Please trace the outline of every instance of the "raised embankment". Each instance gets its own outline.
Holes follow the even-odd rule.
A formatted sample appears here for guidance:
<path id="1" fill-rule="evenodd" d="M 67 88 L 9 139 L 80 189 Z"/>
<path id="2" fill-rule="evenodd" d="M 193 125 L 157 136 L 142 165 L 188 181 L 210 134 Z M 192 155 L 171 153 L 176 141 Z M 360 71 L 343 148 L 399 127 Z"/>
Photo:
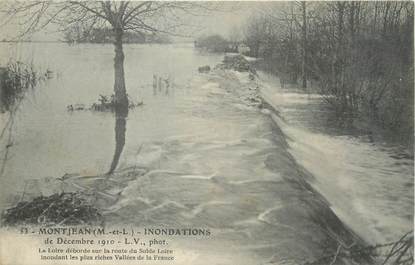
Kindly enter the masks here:
<path id="1" fill-rule="evenodd" d="M 273 151 L 268 154 L 263 161 L 267 169 L 281 177 L 277 185 L 272 185 L 274 198 L 278 205 L 262 216 L 264 221 L 274 226 L 275 237 L 280 242 L 271 261 L 277 264 L 348 264 L 351 260 L 333 257 L 342 252 L 348 252 L 367 247 L 363 239 L 355 233 L 337 217 L 331 208 L 330 203 L 309 184 L 313 177 L 310 173 L 299 165 L 289 152 L 286 137 L 277 122 L 282 119 L 278 108 L 272 99 L 272 95 L 265 90 L 261 90 L 261 85 L 253 77 L 249 78 L 248 73 L 239 73 L 230 71 L 219 74 L 223 79 L 235 80 L 231 82 L 223 80 L 221 82 L 225 83 L 228 90 L 232 91 L 238 96 L 243 98 L 244 91 L 253 91 L 248 98 L 259 97 L 262 102 L 259 106 L 263 115 L 267 116 L 272 127 L 272 141 L 274 146 Z M 368 255 L 355 256 L 354 262 L 361 264 L 370 264 L 371 260 Z M 236 74 L 237 78 L 231 77 L 232 75 Z"/>

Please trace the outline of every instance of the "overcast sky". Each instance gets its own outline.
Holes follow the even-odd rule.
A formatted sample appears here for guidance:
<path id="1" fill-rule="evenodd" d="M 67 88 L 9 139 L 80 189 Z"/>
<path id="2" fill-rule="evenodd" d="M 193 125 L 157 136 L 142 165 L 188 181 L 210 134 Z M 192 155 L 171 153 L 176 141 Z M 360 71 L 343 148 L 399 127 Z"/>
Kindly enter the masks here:
<path id="1" fill-rule="evenodd" d="M 254 12 L 260 3 L 250 2 L 225 2 L 224 7 L 225 11 L 221 12 L 215 12 L 207 18 L 201 21 L 201 25 L 204 29 L 199 34 L 220 34 L 224 36 L 228 35 L 230 31 L 236 28 L 241 28 L 244 24 L 253 11 Z"/>
<path id="2" fill-rule="evenodd" d="M 229 33 L 231 31 L 235 29 L 241 29 L 247 19 L 256 9 L 262 3 L 254 2 L 234 2 L 230 1 L 221 3 L 221 8 L 217 11 L 210 12 L 208 15 L 198 16 L 192 16 L 188 18 L 185 18 L 186 22 L 194 26 L 197 30 L 191 33 L 195 38 L 201 35 L 220 34 L 226 37 Z M 46 29 L 32 36 L 32 40 L 37 40 L 56 41 L 62 39 L 61 34 L 57 32 L 56 26 L 50 25 Z M 1 38 L 9 39 L 16 35 L 16 26 L 0 27 Z"/>

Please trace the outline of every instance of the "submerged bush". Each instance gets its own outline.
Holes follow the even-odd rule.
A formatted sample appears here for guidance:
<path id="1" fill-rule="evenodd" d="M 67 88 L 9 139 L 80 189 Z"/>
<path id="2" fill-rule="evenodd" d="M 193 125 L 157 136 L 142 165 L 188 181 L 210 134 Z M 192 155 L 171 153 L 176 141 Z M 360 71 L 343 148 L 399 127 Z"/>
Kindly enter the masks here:
<path id="1" fill-rule="evenodd" d="M 47 71 L 43 74 L 38 72 L 34 67 L 33 64 L 26 64 L 19 62 L 9 62 L 5 67 L 0 67 L 0 112 L 10 111 L 12 107 L 18 102 L 24 98 L 26 92 L 30 89 L 34 88 L 39 82 L 44 80 L 50 77 L 51 71 Z"/>
<path id="2" fill-rule="evenodd" d="M 104 220 L 98 210 L 89 204 L 87 200 L 79 193 L 59 193 L 47 197 L 41 196 L 35 198 L 29 202 L 19 202 L 15 207 L 7 209 L 2 216 L 2 224 L 6 226 L 12 226 L 25 224 L 40 225 L 61 225 L 100 224 Z"/>
<path id="3" fill-rule="evenodd" d="M 225 55 L 224 59 L 223 60 L 223 64 L 221 64 L 217 65 L 217 68 L 231 69 L 240 72 L 248 72 L 254 75 L 256 75 L 256 71 L 255 69 L 243 55 L 237 54 L 239 55 Z"/>
<path id="4" fill-rule="evenodd" d="M 109 96 L 105 95 L 99 95 L 99 97 L 98 102 L 92 104 L 90 108 L 87 107 L 83 104 L 71 104 L 67 106 L 67 110 L 70 111 L 86 110 L 99 111 L 115 111 L 117 105 L 115 101 L 115 97 L 113 93 L 112 95 Z M 129 101 L 128 108 L 130 109 L 143 105 L 143 101 L 138 102 L 134 102 L 129 96 Z"/>

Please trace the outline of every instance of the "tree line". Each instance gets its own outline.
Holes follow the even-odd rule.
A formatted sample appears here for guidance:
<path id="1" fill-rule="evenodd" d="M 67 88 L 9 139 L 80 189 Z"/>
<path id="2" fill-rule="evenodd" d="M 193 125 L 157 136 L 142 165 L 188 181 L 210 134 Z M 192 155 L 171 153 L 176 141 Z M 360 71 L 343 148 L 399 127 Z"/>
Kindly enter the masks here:
<path id="1" fill-rule="evenodd" d="M 113 43 L 115 39 L 113 30 L 109 28 L 98 28 L 86 29 L 81 26 L 83 25 L 76 25 L 64 31 L 64 37 L 63 41 L 70 43 Z M 166 35 L 153 33 L 139 32 L 125 32 L 123 35 L 123 43 L 157 43 L 162 44 L 171 43 L 171 39 Z"/>
<path id="2" fill-rule="evenodd" d="M 264 68 L 278 75 L 285 81 L 297 83 L 305 89 L 312 84 L 324 97 L 326 102 L 340 115 L 346 117 L 365 117 L 383 127 L 413 134 L 413 39 L 414 3 L 407 1 L 385 1 L 363 2 L 352 1 L 332 2 L 291 2 L 269 3 L 249 18 L 243 30 L 244 41 L 250 49 L 247 55 L 263 58 Z"/>

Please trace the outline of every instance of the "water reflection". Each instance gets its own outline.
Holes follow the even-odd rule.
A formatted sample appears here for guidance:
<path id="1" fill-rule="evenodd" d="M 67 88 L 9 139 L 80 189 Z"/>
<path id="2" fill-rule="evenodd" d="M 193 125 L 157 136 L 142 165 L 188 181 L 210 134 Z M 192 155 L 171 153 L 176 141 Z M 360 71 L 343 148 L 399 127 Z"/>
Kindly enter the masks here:
<path id="1" fill-rule="evenodd" d="M 115 109 L 115 148 L 113 157 L 110 168 L 108 172 L 108 174 L 112 174 L 117 167 L 122 152 L 125 144 L 126 124 L 126 119 L 128 115 L 128 106 L 122 106 Z"/>

